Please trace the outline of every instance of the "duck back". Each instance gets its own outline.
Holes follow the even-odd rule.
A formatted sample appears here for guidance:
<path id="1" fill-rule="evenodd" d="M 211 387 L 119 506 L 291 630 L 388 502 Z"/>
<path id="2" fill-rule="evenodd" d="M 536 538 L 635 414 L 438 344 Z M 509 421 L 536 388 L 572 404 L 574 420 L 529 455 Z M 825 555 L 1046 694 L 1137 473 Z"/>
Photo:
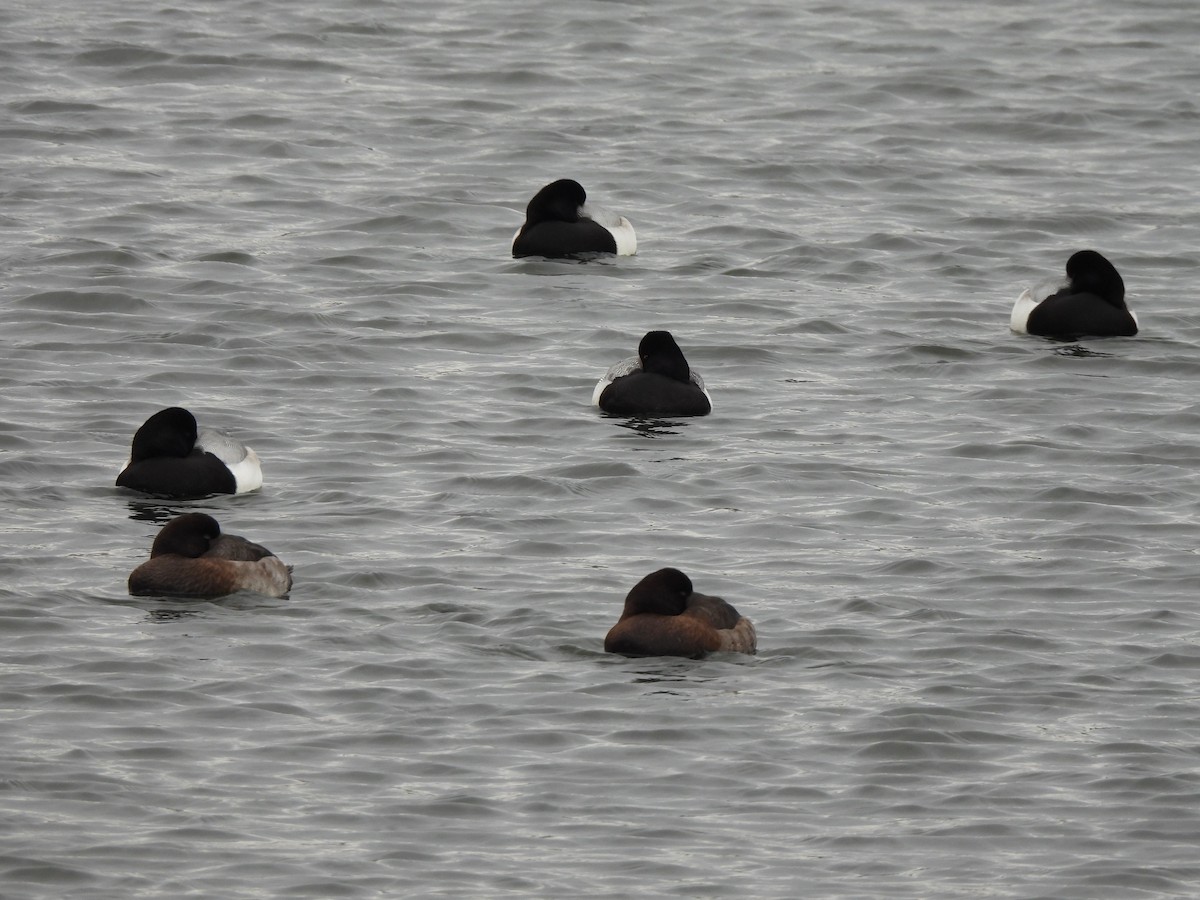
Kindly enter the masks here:
<path id="1" fill-rule="evenodd" d="M 1030 334 L 1073 340 L 1089 336 L 1135 336 L 1138 331 L 1137 323 L 1128 309 L 1114 306 L 1097 295 L 1088 292 L 1070 293 L 1071 289 L 1065 289 L 1048 297 L 1031 310 L 1025 327 Z"/>
<path id="2" fill-rule="evenodd" d="M 599 395 L 597 405 L 604 411 L 614 415 L 657 417 L 684 416 L 706 416 L 712 411 L 711 401 L 703 389 L 693 381 L 684 382 L 653 372 L 638 371 L 617 378 L 606 386 Z"/>

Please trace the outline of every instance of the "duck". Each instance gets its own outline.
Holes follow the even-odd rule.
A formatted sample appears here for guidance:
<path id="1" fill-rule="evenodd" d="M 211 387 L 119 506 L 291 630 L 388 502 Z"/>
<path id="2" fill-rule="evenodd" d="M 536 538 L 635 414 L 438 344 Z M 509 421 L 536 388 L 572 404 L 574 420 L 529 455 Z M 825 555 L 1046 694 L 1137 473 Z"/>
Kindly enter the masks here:
<path id="1" fill-rule="evenodd" d="M 194 414 L 181 407 L 170 407 L 151 415 L 133 436 L 130 459 L 116 479 L 116 485 L 145 493 L 176 498 L 195 498 L 218 494 L 241 494 L 262 488 L 263 480 L 260 460 L 255 451 L 225 433 L 209 428 L 199 429 Z"/>
<path id="2" fill-rule="evenodd" d="M 1137 317 L 1126 306 L 1124 282 L 1114 265 L 1097 251 L 1088 249 L 1075 252 L 1066 263 L 1067 284 L 1039 300 L 1034 289 L 1026 289 L 1020 294 L 1012 310 L 1010 325 L 1011 331 L 1067 340 L 1074 340 L 1083 337 L 1135 336 L 1139 328 Z"/>
<path id="3" fill-rule="evenodd" d="M 638 355 L 615 363 L 598 382 L 593 391 L 592 404 L 611 414 L 626 416 L 655 417 L 708 415 L 712 409 L 712 401 L 699 374 L 692 370 L 672 334 L 664 329 L 646 332 L 638 344 Z"/>
<path id="4" fill-rule="evenodd" d="M 637 239 L 632 224 L 624 216 L 612 216 L 587 207 L 585 189 L 574 179 L 560 179 L 541 188 L 528 203 L 525 221 L 514 237 L 511 251 L 514 258 L 537 256 L 549 258 L 574 258 L 594 254 L 635 255 L 637 250 Z"/>
<path id="5" fill-rule="evenodd" d="M 607 634 L 604 643 L 604 651 L 629 657 L 662 656 L 701 658 L 712 652 L 727 651 L 754 655 L 756 651 L 756 632 L 752 623 L 722 598 L 695 593 L 691 579 L 677 568 L 662 568 L 642 578 L 627 595 L 620 619 Z"/>
<path id="6" fill-rule="evenodd" d="M 268 549 L 239 536 L 222 533 L 219 524 L 212 516 L 202 513 L 186 513 L 172 520 L 161 529 L 152 545 L 150 559 L 133 570 L 128 579 L 128 591 L 133 596 L 166 595 L 203 598 L 223 596 L 242 590 L 254 591 L 272 597 L 285 597 L 292 587 L 292 568 L 286 565 Z"/>

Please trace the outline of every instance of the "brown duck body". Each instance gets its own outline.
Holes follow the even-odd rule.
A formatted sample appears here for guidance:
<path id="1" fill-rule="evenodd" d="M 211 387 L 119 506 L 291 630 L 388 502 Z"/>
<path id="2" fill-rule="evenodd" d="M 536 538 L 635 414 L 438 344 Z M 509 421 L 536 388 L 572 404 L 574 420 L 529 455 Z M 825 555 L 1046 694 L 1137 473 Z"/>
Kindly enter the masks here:
<path id="1" fill-rule="evenodd" d="M 275 597 L 283 597 L 290 591 L 292 584 L 291 569 L 266 548 L 236 535 L 222 534 L 216 521 L 206 514 L 191 513 L 176 518 L 161 530 L 152 547 L 151 559 L 137 567 L 130 575 L 128 581 L 129 592 L 134 595 L 166 595 L 196 597 L 215 597 L 248 590 Z"/>
<path id="2" fill-rule="evenodd" d="M 605 651 L 630 656 L 674 656 L 698 658 L 713 652 L 727 651 L 754 654 L 756 650 L 756 634 L 753 624 L 722 598 L 700 594 L 692 590 L 691 580 L 679 570 L 667 568 L 648 575 L 632 589 L 627 597 L 621 618 L 605 638 Z"/>

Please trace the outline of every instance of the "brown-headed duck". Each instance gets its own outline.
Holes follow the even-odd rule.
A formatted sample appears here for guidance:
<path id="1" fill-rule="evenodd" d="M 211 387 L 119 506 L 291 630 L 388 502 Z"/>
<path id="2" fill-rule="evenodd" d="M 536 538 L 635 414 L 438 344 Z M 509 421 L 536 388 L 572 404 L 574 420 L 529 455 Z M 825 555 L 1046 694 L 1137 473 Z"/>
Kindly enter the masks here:
<path id="1" fill-rule="evenodd" d="M 128 586 L 131 595 L 167 595 L 195 597 L 216 597 L 247 590 L 274 597 L 284 597 L 292 587 L 291 568 L 264 547 L 236 535 L 222 534 L 218 523 L 213 517 L 202 513 L 187 513 L 172 520 L 161 529 L 153 542 L 150 560 L 141 564 L 129 575 Z"/>
<path id="2" fill-rule="evenodd" d="M 756 653 L 756 633 L 753 624 L 723 599 L 694 592 L 691 579 L 675 568 L 663 568 L 644 577 L 627 595 L 621 617 L 605 638 L 605 651 L 633 657 L 650 656 L 674 656 L 700 658 L 711 652 L 730 651 L 751 654 Z"/>

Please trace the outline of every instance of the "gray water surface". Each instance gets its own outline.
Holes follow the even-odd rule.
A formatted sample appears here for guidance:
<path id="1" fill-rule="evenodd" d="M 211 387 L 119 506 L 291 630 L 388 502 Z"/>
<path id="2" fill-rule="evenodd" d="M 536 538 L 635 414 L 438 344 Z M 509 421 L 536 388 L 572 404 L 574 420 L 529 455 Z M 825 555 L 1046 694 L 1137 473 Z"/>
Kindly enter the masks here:
<path id="1" fill-rule="evenodd" d="M 0 896 L 24 898 L 764 897 L 775 898 L 1164 898 L 1200 893 L 1200 613 L 1197 601 L 1200 325 L 1194 312 L 1200 212 L 1200 23 L 1192 3 L 681 3 L 186 2 L 169 6 L 65 0 L 0 10 L 0 343 L 0 522 L 8 552 L 0 562 Z M 128 597 L 124 584 L 166 517 L 203 509 L 296 567 L 292 596 L 178 603 Z M 247 441 L 263 457 L 266 485 L 258 494 L 167 504 L 112 488 L 136 426 L 170 404 Z M 635 581 L 672 564 L 755 620 L 760 654 L 695 661 L 607 657 L 601 643 Z M 1144 331 L 1136 338 L 1064 344 L 1010 334 L 1007 314 L 1020 289 L 1056 275 L 1081 247 L 1099 249 L 1121 270 Z M 706 419 L 630 423 L 588 408 L 593 382 L 652 328 L 671 329 L 714 398 Z M 535 190 L 568 176 L 638 228 L 639 255 L 584 264 L 509 258 L 509 243 Z"/>

